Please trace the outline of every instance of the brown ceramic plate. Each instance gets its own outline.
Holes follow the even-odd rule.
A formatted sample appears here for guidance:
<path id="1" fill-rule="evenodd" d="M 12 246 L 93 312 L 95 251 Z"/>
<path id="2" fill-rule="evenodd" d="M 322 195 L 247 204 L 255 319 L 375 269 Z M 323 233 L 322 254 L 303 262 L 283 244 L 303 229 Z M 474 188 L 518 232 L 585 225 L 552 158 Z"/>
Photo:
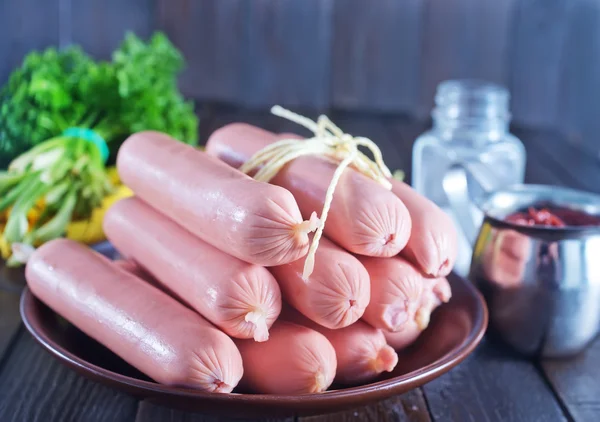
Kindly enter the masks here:
<path id="1" fill-rule="evenodd" d="M 89 378 L 138 397 L 171 407 L 222 416 L 245 417 L 269 417 L 320 414 L 355 408 L 403 393 L 422 385 L 443 374 L 465 359 L 474 349 L 481 340 L 487 326 L 488 314 L 484 300 L 470 282 L 452 274 L 449 278 L 453 291 L 453 299 L 435 311 L 429 327 L 411 348 L 401 353 L 398 366 L 394 371 L 371 383 L 357 386 L 336 386 L 326 393 L 292 396 L 276 395 L 204 393 L 188 389 L 170 387 L 153 382 L 59 316 L 37 299 L 28 289 L 24 290 L 21 300 L 21 314 L 26 327 L 40 344 L 63 363 Z"/>

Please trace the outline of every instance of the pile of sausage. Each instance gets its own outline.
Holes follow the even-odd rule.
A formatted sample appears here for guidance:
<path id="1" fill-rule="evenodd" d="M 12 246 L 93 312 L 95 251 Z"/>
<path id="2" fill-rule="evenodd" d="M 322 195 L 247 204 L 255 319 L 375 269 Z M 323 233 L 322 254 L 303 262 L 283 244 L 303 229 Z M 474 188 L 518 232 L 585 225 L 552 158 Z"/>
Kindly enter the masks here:
<path id="1" fill-rule="evenodd" d="M 304 257 L 309 249 L 311 214 L 322 209 L 325 193 L 336 165 L 320 157 L 302 157 L 290 163 L 268 184 L 256 181 L 236 169 L 262 147 L 291 134 L 276 134 L 244 124 L 230 124 L 213 133 L 204 153 L 157 132 L 145 132 L 132 135 L 119 150 L 117 166 L 121 179 L 136 195 L 115 204 L 105 216 L 104 232 L 125 260 L 113 262 L 80 244 L 62 238 L 45 244 L 34 253 L 26 267 L 27 282 L 35 295 L 76 326 L 159 383 L 216 392 L 230 392 L 237 386 L 256 393 L 297 394 L 326 391 L 334 381 L 342 385 L 365 383 L 385 371 L 392 371 L 399 359 L 396 351 L 410 345 L 427 326 L 431 312 L 452 296 L 446 278 L 456 258 L 456 233 L 446 214 L 402 182 L 394 180 L 391 192 L 355 170 L 346 169 L 337 187 L 325 227 L 325 236 L 317 249 L 314 273 L 305 281 L 302 277 Z"/>

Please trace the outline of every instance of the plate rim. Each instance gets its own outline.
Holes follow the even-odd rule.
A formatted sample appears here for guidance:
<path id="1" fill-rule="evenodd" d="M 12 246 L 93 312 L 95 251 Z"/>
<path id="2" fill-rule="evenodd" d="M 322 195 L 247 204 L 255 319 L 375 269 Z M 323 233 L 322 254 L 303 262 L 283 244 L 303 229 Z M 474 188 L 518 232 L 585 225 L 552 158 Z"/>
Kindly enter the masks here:
<path id="1" fill-rule="evenodd" d="M 19 309 L 24 326 L 37 343 L 64 365 L 85 377 L 131 395 L 147 398 L 156 397 L 165 395 L 180 399 L 195 399 L 199 401 L 209 401 L 215 404 L 237 403 L 241 404 L 267 406 L 271 405 L 284 408 L 300 410 L 295 407 L 303 404 L 321 406 L 329 404 L 337 404 L 341 401 L 353 400 L 356 406 L 375 401 L 416 388 L 446 373 L 466 359 L 481 342 L 487 329 L 489 321 L 489 313 L 486 302 L 481 293 L 468 279 L 453 273 L 450 277 L 458 279 L 475 298 L 478 305 L 477 313 L 482 315 L 474 321 L 473 327 L 460 345 L 433 362 L 418 369 L 399 376 L 371 383 L 318 393 L 298 395 L 224 393 L 210 393 L 187 388 L 169 386 L 124 375 L 96 365 L 83 359 L 67 350 L 58 343 L 49 338 L 45 330 L 36 328 L 32 322 L 30 314 L 25 310 L 28 303 L 36 300 L 43 304 L 31 291 L 27 285 L 23 290 L 20 299 Z M 52 308 L 48 307 L 53 313 L 58 314 Z"/>

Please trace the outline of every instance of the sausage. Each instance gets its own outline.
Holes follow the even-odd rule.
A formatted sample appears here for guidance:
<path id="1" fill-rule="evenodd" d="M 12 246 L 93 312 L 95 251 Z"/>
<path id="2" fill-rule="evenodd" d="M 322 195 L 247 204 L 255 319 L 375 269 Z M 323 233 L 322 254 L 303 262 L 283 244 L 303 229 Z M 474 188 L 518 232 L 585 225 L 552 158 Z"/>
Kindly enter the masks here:
<path id="1" fill-rule="evenodd" d="M 333 199 L 324 230 L 325 235 L 350 252 L 363 255 L 389 257 L 397 254 L 407 243 L 411 229 L 411 220 L 407 209 L 400 199 L 375 181 L 352 169 L 347 169 L 343 173 L 334 193 Z M 300 157 L 287 164 L 270 182 L 289 190 L 295 197 L 302 213 L 307 218 L 314 212 L 320 213 L 324 205 L 325 194 L 337 166 L 323 158 L 317 157 Z M 283 138 L 300 137 L 291 134 L 278 135 L 247 124 L 236 123 L 224 126 L 211 135 L 206 146 L 206 151 L 237 168 L 252 157 L 252 155 L 267 145 Z"/>
<path id="2" fill-rule="evenodd" d="M 117 167 L 121 180 L 134 191 L 137 196 L 175 221 L 197 236 L 219 249 L 244 261 L 264 266 L 277 265 L 297 260 L 308 252 L 308 235 L 312 223 L 303 221 L 293 195 L 283 188 L 256 181 L 203 152 L 157 132 L 140 132 L 129 137 L 120 148 L 117 158 Z"/>
<path id="3" fill-rule="evenodd" d="M 350 325 L 362 316 L 369 302 L 371 288 L 368 273 L 358 259 L 342 249 L 326 238 L 322 238 L 316 256 L 314 271 L 305 282 L 302 278 L 304 260 L 300 260 L 287 264 L 270 268 L 271 272 L 278 281 L 284 299 L 308 318 L 319 324 L 332 329 L 340 328 Z"/>
<path id="4" fill-rule="evenodd" d="M 28 284 L 34 295 L 89 336 L 101 343 L 130 364 L 154 380 L 162 384 L 192 388 L 213 392 L 231 392 L 242 377 L 243 369 L 241 356 L 232 340 L 204 319 L 165 294 L 117 266 L 104 257 L 81 244 L 71 240 L 57 239 L 44 244 L 29 259 L 25 271 Z"/>
<path id="5" fill-rule="evenodd" d="M 312 329 L 324 335 L 332 345 L 335 351 L 337 360 L 337 369 L 334 381 L 345 384 L 352 384 L 370 381 L 384 371 L 391 372 L 395 367 L 398 361 L 398 357 L 394 349 L 387 345 L 385 337 L 382 331 L 374 328 L 362 321 L 358 321 L 351 325 L 337 330 L 331 330 L 313 322 L 288 305 L 284 305 L 281 314 L 281 319 L 299 324 Z"/>
<path id="6" fill-rule="evenodd" d="M 407 244 L 401 253 L 418 267 L 426 275 L 437 278 L 448 275 L 452 269 L 456 260 L 458 247 L 457 242 L 457 231 L 451 218 L 430 200 L 419 194 L 406 184 L 398 180 L 390 179 L 392 186 L 392 192 L 401 199 L 411 215 L 412 227 L 412 232 Z"/>
<path id="7" fill-rule="evenodd" d="M 404 349 L 411 345 L 416 341 L 423 331 L 417 324 L 413 319 L 405 325 L 401 331 L 394 332 L 384 331 L 384 335 L 386 339 L 388 345 L 397 351 Z"/>
<path id="8" fill-rule="evenodd" d="M 437 279 L 426 279 L 424 284 L 421 305 L 417 312 L 420 313 L 419 318 L 414 318 L 410 320 L 404 325 L 400 331 L 394 332 L 385 331 L 384 334 L 387 342 L 393 349 L 398 350 L 404 349 L 416 341 L 420 334 L 425 330 L 429 323 L 431 313 L 443 303 L 447 303 L 451 297 L 451 288 L 446 278 L 442 277 Z M 420 319 L 421 323 L 417 323 Z"/>
<path id="9" fill-rule="evenodd" d="M 217 249 L 193 235 L 137 198 L 127 198 L 116 203 L 107 211 L 104 221 L 104 232 L 113 245 L 127 257 L 137 263 L 174 294 L 230 336 L 240 338 L 253 338 L 257 341 L 265 341 L 268 337 L 268 329 L 278 316 L 281 308 L 281 294 L 278 284 L 268 270 L 263 267 L 244 262 Z"/>
<path id="10" fill-rule="evenodd" d="M 257 393 L 272 394 L 293 394 L 316 393 L 324 391 L 329 387 L 334 379 L 337 365 L 335 351 L 332 345 L 322 334 L 303 326 L 285 321 L 278 320 L 272 327 L 269 341 L 261 343 L 245 340 L 235 340 L 243 359 L 244 365 L 244 375 L 240 385 Z"/>
<path id="11" fill-rule="evenodd" d="M 410 263 L 404 258 L 399 256 L 391 258 L 358 257 L 368 272 L 371 280 L 371 300 L 364 313 L 363 319 L 374 327 L 390 331 L 399 331 L 409 321 L 415 318 L 421 302 L 425 280 L 422 274 Z"/>
<path id="12" fill-rule="evenodd" d="M 425 279 L 424 281 L 423 292 L 419 309 L 417 309 L 416 315 L 414 320 L 419 328 L 422 330 L 426 329 L 429 324 L 431 316 L 434 310 L 438 308 L 441 304 L 446 303 L 450 300 L 452 296 L 451 287 L 448 281 L 445 277 L 434 279 Z"/>
<path id="13" fill-rule="evenodd" d="M 424 289 L 424 297 L 423 306 L 429 307 L 432 311 L 442 304 L 447 302 L 451 299 L 452 295 L 451 287 L 448 281 L 445 277 L 440 277 L 439 279 L 427 280 Z"/>

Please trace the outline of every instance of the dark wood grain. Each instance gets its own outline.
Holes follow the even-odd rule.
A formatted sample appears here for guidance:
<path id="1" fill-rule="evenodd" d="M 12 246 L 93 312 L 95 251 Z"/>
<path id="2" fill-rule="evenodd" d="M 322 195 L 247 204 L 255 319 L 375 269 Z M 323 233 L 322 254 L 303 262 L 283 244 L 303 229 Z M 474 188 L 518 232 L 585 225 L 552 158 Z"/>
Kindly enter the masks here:
<path id="1" fill-rule="evenodd" d="M 534 0 L 534 1 L 518 1 L 510 34 L 510 69 L 509 84 L 512 95 L 512 110 L 521 124 L 540 126 L 553 126 L 558 118 L 559 92 L 561 69 L 559 65 L 564 59 L 564 51 L 568 29 L 569 15 L 575 2 L 567 0 Z"/>
<path id="2" fill-rule="evenodd" d="M 566 140 L 576 144 L 590 152 L 594 156 L 598 157 L 600 152 L 600 146 L 597 141 L 597 135 L 600 131 L 600 120 L 597 112 L 600 108 L 600 95 L 595 94 L 600 92 L 600 60 L 600 16 L 600 2 L 576 1 L 572 3 L 572 10 L 568 17 L 568 30 L 562 62 L 559 107 L 559 121 L 562 129 L 570 135 Z"/>
<path id="3" fill-rule="evenodd" d="M 116 0 L 90 0 L 82 1 L 72 0 L 69 15 L 64 18 L 69 19 L 69 23 L 72 32 L 71 36 L 72 42 L 79 44 L 89 53 L 99 58 L 108 59 L 121 42 L 126 31 L 130 31 L 143 38 L 149 37 L 155 27 L 154 16 L 154 6 L 155 0 L 130 0 L 126 1 Z"/>
<path id="4" fill-rule="evenodd" d="M 595 341 L 591 347 L 575 358 L 566 360 L 548 360 L 542 361 L 542 367 L 550 382 L 574 420 L 578 422 L 588 421 L 592 422 L 600 420 L 600 376 L 600 341 Z"/>
<path id="5" fill-rule="evenodd" d="M 370 406 L 361 408 L 351 411 L 320 416 L 298 418 L 298 422 L 345 422 L 349 421 L 364 422 L 427 422 L 431 421 L 422 392 L 419 388 L 408 393 L 381 402 Z"/>
<path id="6" fill-rule="evenodd" d="M 432 109 L 436 86 L 443 80 L 459 78 L 478 78 L 502 84 L 507 83 L 507 42 L 514 3 L 519 0 L 506 0 L 502 1 L 488 0 L 473 1 L 465 0 L 430 0 L 425 3 L 425 12 L 423 16 L 423 31 L 421 60 L 420 105 L 417 111 L 419 117 L 424 117 Z"/>
<path id="7" fill-rule="evenodd" d="M 164 30 L 186 58 L 188 66 L 181 79 L 181 87 L 185 94 L 205 101 L 209 100 L 224 101 L 235 103 L 239 102 L 244 91 L 240 75 L 244 70 L 244 42 L 247 25 L 245 2 L 241 0 L 218 1 L 214 0 L 193 1 L 189 0 L 156 0 L 156 14 L 158 28 Z"/>
<path id="8" fill-rule="evenodd" d="M 75 41 L 96 56 L 106 58 L 119 43 L 125 30 L 131 30 L 146 38 L 155 28 L 165 30 L 185 54 L 190 66 L 181 81 L 185 93 L 201 101 L 223 101 L 235 105 L 263 107 L 278 103 L 301 108 L 325 110 L 331 105 L 348 110 L 400 112 L 425 118 L 431 109 L 436 85 L 444 79 L 474 77 L 508 85 L 513 97 L 512 107 L 515 123 L 564 130 L 570 135 L 567 139 L 596 156 L 600 151 L 594 140 L 600 129 L 596 111 L 600 105 L 600 16 L 600 3 L 587 0 L 416 0 L 367 2 L 358 0 L 227 0 L 132 0 L 125 2 L 114 0 L 27 0 L 19 1 L 1 0 L 0 8 L 0 84 L 29 51 L 53 45 L 63 46 Z"/>
<path id="9" fill-rule="evenodd" d="M 137 404 L 135 399 L 88 380 L 62 365 L 39 346 L 27 332 L 21 331 L 11 353 L 3 362 L 0 372 L 0 422 L 59 422 L 80 421 L 93 422 L 97 421 L 128 422 L 134 420 Z"/>
<path id="10" fill-rule="evenodd" d="M 261 0 L 251 2 L 236 0 L 226 1 L 208 0 L 200 2 L 158 0 L 159 27 L 165 29 L 186 56 L 190 67 L 182 79 L 182 88 L 186 94 L 205 100 L 229 101 L 239 105 L 254 107 L 267 107 L 277 104 L 323 109 L 329 103 L 331 17 L 333 0 L 314 0 L 277 2 Z"/>
<path id="11" fill-rule="evenodd" d="M 1 367 L 6 352 L 9 351 L 9 347 L 20 325 L 21 321 L 19 314 L 19 293 L 12 291 L 7 291 L 0 288 L 0 367 Z"/>
<path id="12" fill-rule="evenodd" d="M 0 86 L 4 83 L 13 68 L 21 64 L 23 57 L 33 49 L 40 50 L 52 45 L 57 45 L 59 41 L 59 0 L 26 0 L 20 1 L 0 0 Z"/>
<path id="13" fill-rule="evenodd" d="M 331 114 L 330 118 L 344 131 L 354 136 L 363 136 L 372 140 L 379 146 L 385 159 L 386 164 L 392 172 L 398 168 L 410 174 L 411 164 L 411 155 L 412 141 L 405 135 L 412 130 L 413 122 L 407 118 L 390 115 L 391 116 L 366 115 L 358 113 L 336 112 Z"/>
<path id="14" fill-rule="evenodd" d="M 337 108 L 405 112 L 411 113 L 416 109 L 419 99 L 420 64 L 423 8 L 424 2 L 420 0 L 411 0 L 399 2 L 395 0 L 378 1 L 375 8 L 373 3 L 360 0 L 336 0 L 334 9 L 332 57 L 332 105 Z"/>
<path id="15" fill-rule="evenodd" d="M 547 179 L 544 183 L 551 183 L 555 180 L 560 180 L 561 184 L 572 187 L 600 193 L 600 186 L 597 182 L 598 173 L 600 169 L 600 161 L 597 156 L 591 154 L 587 151 L 568 141 L 566 137 L 554 131 L 544 130 L 521 130 L 518 134 L 525 143 L 528 153 L 528 158 L 535 162 L 539 162 L 545 170 Z"/>
<path id="16" fill-rule="evenodd" d="M 153 404 L 148 402 L 140 402 L 135 422 L 162 422 L 166 421 L 173 422 L 252 422 L 248 419 L 234 419 L 224 418 L 180 411 Z M 291 418 L 270 419 L 252 420 L 258 422 L 294 422 L 294 417 L 289 417 Z"/>
<path id="17" fill-rule="evenodd" d="M 473 355 L 455 369 L 424 386 L 425 397 L 434 421 L 478 422 L 483 421 L 521 421 L 525 422 L 542 421 L 567 421 L 552 391 L 534 364 L 515 356 L 504 346 L 494 343 L 488 337 L 476 350 Z"/>
<path id="18" fill-rule="evenodd" d="M 561 186 L 573 186 L 573 180 L 568 178 L 556 171 L 556 167 L 548 164 L 542 151 L 540 155 L 539 146 L 540 140 L 545 139 L 545 136 L 541 134 L 546 132 L 546 136 L 550 136 L 556 138 L 561 136 L 551 132 L 539 130 L 535 130 L 519 127 L 514 127 L 511 132 L 524 142 L 527 153 L 527 158 L 525 178 L 525 183 L 546 184 Z M 549 144 L 546 144 L 542 147 L 548 147 Z"/>
<path id="19" fill-rule="evenodd" d="M 261 110 L 250 110 L 237 107 L 219 106 L 207 106 L 203 113 L 205 116 L 203 125 L 201 122 L 200 143 L 205 143 L 210 135 L 217 129 L 230 123 L 239 122 L 247 123 L 276 133 L 285 132 L 291 132 L 299 134 L 303 136 L 311 136 L 310 132 L 297 124 L 277 116 L 272 115 L 269 111 Z M 312 119 L 318 118 L 319 113 L 313 112 L 309 112 L 304 115 Z"/>
<path id="20" fill-rule="evenodd" d="M 274 1 L 270 0 L 255 0 L 248 3 L 247 16 L 248 26 L 245 36 L 244 68 L 240 71 L 242 78 L 243 94 L 242 105 L 257 107 L 269 107 L 275 104 L 294 107 L 308 107 L 319 110 L 327 108 L 330 100 L 330 78 L 331 74 L 330 57 L 331 49 L 333 0 Z"/>
<path id="21" fill-rule="evenodd" d="M 510 54 L 509 44 L 512 25 L 515 15 L 515 9 L 520 0 L 505 0 L 501 1 L 491 0 L 481 0 L 477 1 L 467 1 L 469 7 L 476 10 L 476 15 L 468 24 L 475 26 L 475 35 L 472 48 L 469 52 L 458 52 L 462 56 L 466 54 L 470 54 L 470 65 L 474 68 L 473 73 L 474 77 L 503 85 L 508 85 L 510 64 L 509 60 Z"/>
<path id="22" fill-rule="evenodd" d="M 477 36 L 475 22 L 477 18 L 476 7 L 472 7 L 472 3 L 464 0 L 431 0 L 426 3 L 423 19 L 423 49 L 421 66 L 422 72 L 420 89 L 421 105 L 419 111 L 421 116 L 432 109 L 436 86 L 443 80 L 458 78 L 467 78 L 475 76 L 476 70 L 472 65 L 474 46 Z"/>
<path id="23" fill-rule="evenodd" d="M 542 184 L 567 187 L 572 186 L 570 183 L 564 181 L 564 179 L 560 177 L 550 168 L 545 164 L 544 160 L 540 160 L 539 156 L 530 156 L 526 159 L 528 161 L 525 174 L 525 183 Z"/>

